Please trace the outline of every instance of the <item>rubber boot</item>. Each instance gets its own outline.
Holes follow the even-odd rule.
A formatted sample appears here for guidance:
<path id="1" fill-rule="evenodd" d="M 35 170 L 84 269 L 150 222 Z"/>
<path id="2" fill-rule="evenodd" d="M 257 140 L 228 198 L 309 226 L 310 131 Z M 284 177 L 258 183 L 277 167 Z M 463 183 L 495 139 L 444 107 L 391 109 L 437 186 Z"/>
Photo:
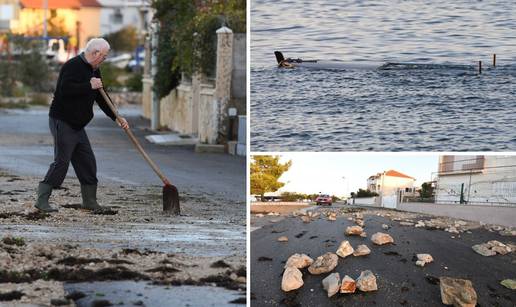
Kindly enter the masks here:
<path id="1" fill-rule="evenodd" d="M 52 191 L 52 186 L 48 184 L 40 182 L 38 186 L 37 197 L 36 204 L 35 202 L 35 207 L 40 211 L 49 213 L 52 212 L 57 212 L 58 210 L 54 208 L 51 207 L 48 202 L 50 196 Z"/>
<path id="2" fill-rule="evenodd" d="M 97 189 L 97 185 L 81 185 L 82 204 L 82 208 L 84 209 L 91 210 L 101 210 L 102 208 L 97 202 L 96 193 Z"/>

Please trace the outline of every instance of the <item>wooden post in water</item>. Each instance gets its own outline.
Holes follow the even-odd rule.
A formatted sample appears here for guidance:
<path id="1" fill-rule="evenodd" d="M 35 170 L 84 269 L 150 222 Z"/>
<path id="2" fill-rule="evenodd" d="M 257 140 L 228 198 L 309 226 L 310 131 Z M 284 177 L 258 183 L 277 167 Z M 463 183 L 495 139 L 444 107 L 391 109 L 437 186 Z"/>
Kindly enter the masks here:
<path id="1" fill-rule="evenodd" d="M 496 54 L 493 54 L 493 67 L 496 67 Z"/>
<path id="2" fill-rule="evenodd" d="M 478 70 L 480 75 L 482 72 L 482 61 L 479 61 Z"/>

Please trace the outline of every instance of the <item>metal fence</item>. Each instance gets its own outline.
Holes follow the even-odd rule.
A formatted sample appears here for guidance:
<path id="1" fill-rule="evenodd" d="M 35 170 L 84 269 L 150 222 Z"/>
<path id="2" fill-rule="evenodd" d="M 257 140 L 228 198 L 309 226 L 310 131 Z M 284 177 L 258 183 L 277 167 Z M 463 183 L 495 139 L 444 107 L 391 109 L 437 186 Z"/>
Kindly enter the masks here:
<path id="1" fill-rule="evenodd" d="M 432 174 L 435 184 L 434 194 L 436 203 L 476 205 L 516 206 L 516 156 L 441 156 L 439 166 L 439 171 Z"/>

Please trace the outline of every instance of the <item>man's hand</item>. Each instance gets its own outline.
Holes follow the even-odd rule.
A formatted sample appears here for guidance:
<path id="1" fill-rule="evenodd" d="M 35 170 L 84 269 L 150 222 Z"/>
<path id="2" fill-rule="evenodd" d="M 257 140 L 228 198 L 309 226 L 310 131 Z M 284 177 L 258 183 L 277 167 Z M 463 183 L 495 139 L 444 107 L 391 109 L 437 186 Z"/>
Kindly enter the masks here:
<path id="1" fill-rule="evenodd" d="M 100 78 L 96 78 L 94 77 L 90 79 L 90 83 L 92 88 L 93 89 L 95 90 L 103 87 L 102 82 Z"/>
<path id="2" fill-rule="evenodd" d="M 129 125 L 125 118 L 122 117 L 118 117 L 116 121 L 120 127 L 122 127 L 124 130 L 129 129 Z"/>

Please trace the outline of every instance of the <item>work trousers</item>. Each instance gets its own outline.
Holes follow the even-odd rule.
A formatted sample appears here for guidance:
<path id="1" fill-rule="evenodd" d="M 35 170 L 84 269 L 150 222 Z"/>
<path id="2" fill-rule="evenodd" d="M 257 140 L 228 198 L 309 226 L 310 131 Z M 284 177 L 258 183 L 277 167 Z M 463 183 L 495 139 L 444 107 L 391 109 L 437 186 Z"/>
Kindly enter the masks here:
<path id="1" fill-rule="evenodd" d="M 66 123 L 64 121 L 49 117 L 49 125 L 51 133 L 54 139 L 54 160 L 51 164 L 45 178 L 42 182 L 50 185 L 54 188 L 60 187 L 66 176 L 70 162 L 71 162 L 79 181 L 83 185 L 96 185 L 98 181 L 96 175 L 96 160 L 87 135 L 84 129 L 76 130 Z"/>

